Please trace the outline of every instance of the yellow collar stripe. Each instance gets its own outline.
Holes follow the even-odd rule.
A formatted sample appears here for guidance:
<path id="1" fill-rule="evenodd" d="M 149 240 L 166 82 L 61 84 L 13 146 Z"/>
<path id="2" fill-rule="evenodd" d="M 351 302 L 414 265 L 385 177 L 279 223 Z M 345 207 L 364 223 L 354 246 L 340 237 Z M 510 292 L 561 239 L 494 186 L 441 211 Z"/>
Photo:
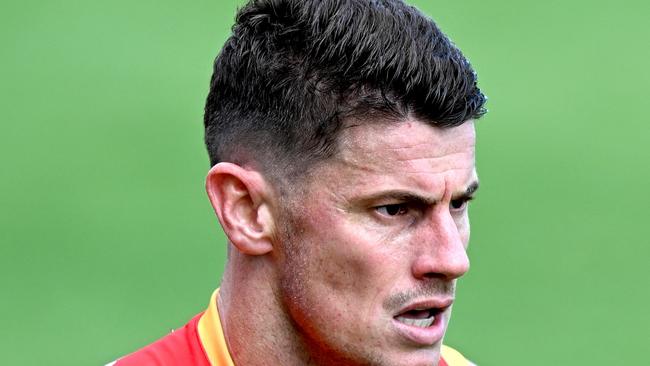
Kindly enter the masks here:
<path id="1" fill-rule="evenodd" d="M 469 366 L 470 364 L 467 359 L 454 349 L 450 347 L 442 345 L 441 352 L 442 357 L 449 366 Z"/>
<path id="2" fill-rule="evenodd" d="M 228 350 L 220 320 L 217 304 L 218 288 L 212 295 L 208 308 L 201 317 L 198 323 L 198 332 L 201 343 L 212 366 L 234 366 L 234 364 Z"/>

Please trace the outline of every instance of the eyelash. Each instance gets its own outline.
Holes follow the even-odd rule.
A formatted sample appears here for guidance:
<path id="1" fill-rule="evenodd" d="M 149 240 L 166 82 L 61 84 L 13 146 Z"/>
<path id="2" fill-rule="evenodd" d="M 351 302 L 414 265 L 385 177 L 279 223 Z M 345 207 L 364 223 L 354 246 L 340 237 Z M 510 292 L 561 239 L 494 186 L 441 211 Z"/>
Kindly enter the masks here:
<path id="1" fill-rule="evenodd" d="M 383 209 L 384 209 L 385 213 L 380 212 L 380 215 L 381 214 L 385 216 L 392 217 L 400 215 L 404 215 L 409 209 L 408 204 L 404 203 L 401 203 L 397 204 L 391 204 L 375 207 L 375 210 L 379 211 Z M 390 214 L 391 209 L 396 209 L 398 210 L 394 214 Z"/>
<path id="2" fill-rule="evenodd" d="M 379 212 L 382 216 L 391 217 L 400 216 L 405 214 L 412 208 L 410 204 L 406 203 L 397 203 L 395 204 L 391 204 L 383 205 L 375 207 L 375 210 Z M 474 199 L 474 197 L 463 197 L 463 198 L 452 200 L 450 202 L 450 210 L 453 212 L 459 212 L 465 209 L 468 203 Z M 460 207 L 455 207 L 454 203 L 460 203 Z"/>
<path id="3" fill-rule="evenodd" d="M 461 211 L 466 207 L 469 202 L 470 201 L 474 199 L 474 197 L 465 197 L 460 199 L 452 200 L 450 202 L 450 209 L 453 211 Z M 455 207 L 454 206 L 453 202 L 460 202 L 461 204 L 461 206 L 457 208 Z"/>

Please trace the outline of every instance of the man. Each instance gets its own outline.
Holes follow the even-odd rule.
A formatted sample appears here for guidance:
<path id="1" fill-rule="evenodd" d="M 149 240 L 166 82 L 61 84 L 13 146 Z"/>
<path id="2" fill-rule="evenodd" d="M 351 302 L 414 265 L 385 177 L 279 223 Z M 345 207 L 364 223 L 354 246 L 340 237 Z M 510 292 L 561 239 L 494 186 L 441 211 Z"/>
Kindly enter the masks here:
<path id="1" fill-rule="evenodd" d="M 470 365 L 463 355 L 441 344 L 451 313 L 456 281 L 470 268 L 466 250 L 470 236 L 467 205 L 478 186 L 474 162 L 474 120 L 483 114 L 485 98 L 476 85 L 476 77 L 468 62 L 431 20 L 398 0 L 255 0 L 240 9 L 232 34 L 216 60 L 205 112 L 205 138 L 212 165 L 207 177 L 206 190 L 228 240 L 228 259 L 222 282 L 204 313 L 198 315 L 183 328 L 133 354 L 116 361 L 115 365 Z"/>

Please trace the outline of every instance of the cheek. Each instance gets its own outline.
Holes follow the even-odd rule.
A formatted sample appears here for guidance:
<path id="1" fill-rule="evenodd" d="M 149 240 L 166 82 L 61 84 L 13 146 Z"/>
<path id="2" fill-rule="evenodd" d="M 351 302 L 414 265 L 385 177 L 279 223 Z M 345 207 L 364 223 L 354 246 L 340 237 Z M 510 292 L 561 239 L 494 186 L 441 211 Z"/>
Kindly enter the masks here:
<path id="1" fill-rule="evenodd" d="M 301 245 L 308 246 L 310 267 L 310 281 L 318 281 L 319 292 L 325 293 L 329 296 L 335 296 L 342 306 L 352 306 L 359 302 L 371 302 L 384 288 L 392 283 L 389 279 L 395 271 L 391 270 L 394 265 L 392 261 L 393 256 L 388 252 L 389 248 L 371 233 L 361 227 L 330 213 L 318 216 L 310 215 L 309 217 L 320 217 L 320 220 L 306 220 L 303 233 L 305 239 Z M 364 304 L 370 308 L 373 304 Z"/>
<path id="2" fill-rule="evenodd" d="M 318 273 L 322 273 L 324 285 L 334 293 L 356 293 L 358 297 L 365 291 L 370 290 L 374 287 L 372 281 L 377 276 L 378 260 L 372 250 L 372 246 L 366 242 L 367 238 L 360 237 L 358 233 L 345 231 L 330 225 L 330 230 L 320 233 L 320 238 L 317 243 L 312 243 L 317 261 L 314 266 Z"/>
<path id="3" fill-rule="evenodd" d="M 466 211 L 463 215 L 456 220 L 456 225 L 460 239 L 466 249 L 467 249 L 470 237 L 470 223 L 468 215 Z"/>
<path id="4" fill-rule="evenodd" d="M 377 252 L 373 241 L 359 234 L 359 230 L 347 230 L 336 219 L 323 217 L 319 222 L 303 222 L 300 232 L 294 238 L 295 254 L 287 253 L 287 264 L 281 269 L 284 273 L 283 290 L 285 294 L 284 299 L 291 299 L 286 305 L 294 321 L 314 339 L 324 339 L 335 335 L 350 342 L 358 342 L 362 334 L 374 334 L 374 327 L 379 318 L 377 316 L 382 310 L 382 301 L 390 292 L 390 286 L 394 283 L 392 266 L 387 263 L 385 253 Z"/>
<path id="5" fill-rule="evenodd" d="M 460 234 L 463 245 L 465 249 L 467 249 L 469 245 L 470 236 L 470 232 L 468 229 Z"/>

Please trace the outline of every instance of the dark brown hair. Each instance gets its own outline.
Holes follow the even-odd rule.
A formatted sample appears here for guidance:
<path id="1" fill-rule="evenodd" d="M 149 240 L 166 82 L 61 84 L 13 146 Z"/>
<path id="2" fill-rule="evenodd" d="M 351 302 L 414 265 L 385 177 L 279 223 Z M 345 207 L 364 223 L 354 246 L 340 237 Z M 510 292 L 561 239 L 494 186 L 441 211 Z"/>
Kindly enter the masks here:
<path id="1" fill-rule="evenodd" d="M 398 0 L 253 0 L 239 10 L 230 36 L 214 63 L 214 70 L 205 108 L 205 140 L 212 165 L 225 161 L 241 164 L 255 163 L 265 170 L 290 176 L 308 169 L 315 162 L 326 159 L 336 153 L 336 141 L 344 122 L 351 117 L 371 123 L 381 117 L 403 118 L 410 114 L 435 126 L 450 127 L 481 116 L 485 113 L 484 104 L 486 99 L 477 86 L 475 73 L 463 55 L 432 21 L 418 10 Z"/>

